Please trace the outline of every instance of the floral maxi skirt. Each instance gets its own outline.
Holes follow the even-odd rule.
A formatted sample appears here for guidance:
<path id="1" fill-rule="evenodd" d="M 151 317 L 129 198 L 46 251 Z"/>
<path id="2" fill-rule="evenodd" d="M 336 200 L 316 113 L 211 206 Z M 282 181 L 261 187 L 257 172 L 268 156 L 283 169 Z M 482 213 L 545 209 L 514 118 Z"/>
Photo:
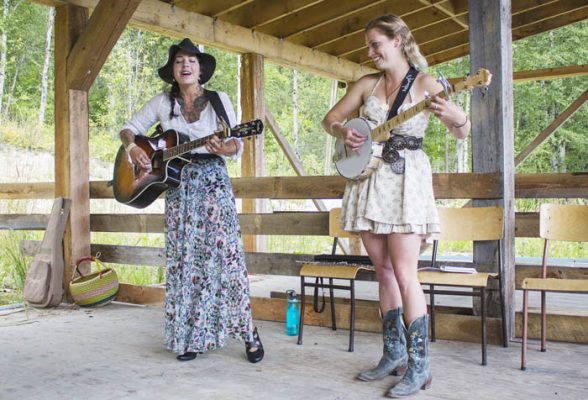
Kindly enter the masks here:
<path id="1" fill-rule="evenodd" d="M 204 352 L 224 346 L 227 336 L 248 341 L 252 341 L 252 326 L 250 292 L 238 216 L 232 189 L 223 158 L 216 158 L 211 160 L 197 160 L 185 166 L 182 171 L 180 188 L 168 190 L 166 197 L 165 223 L 166 229 L 166 293 L 164 310 L 165 328 L 165 346 L 177 354 L 188 352 Z"/>

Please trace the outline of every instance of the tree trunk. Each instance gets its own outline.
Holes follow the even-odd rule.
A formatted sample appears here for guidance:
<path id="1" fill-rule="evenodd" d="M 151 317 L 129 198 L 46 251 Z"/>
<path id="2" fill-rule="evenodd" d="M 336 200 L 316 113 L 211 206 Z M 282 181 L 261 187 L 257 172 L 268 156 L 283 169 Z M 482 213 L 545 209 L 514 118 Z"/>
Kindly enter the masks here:
<path id="1" fill-rule="evenodd" d="M 3 24 L 2 33 L 0 39 L 0 113 L 1 113 L 3 105 L 4 89 L 6 74 L 7 41 L 6 26 L 9 13 L 9 0 L 3 0 L 3 11 L 2 18 Z"/>
<path id="2" fill-rule="evenodd" d="M 4 111 L 4 118 L 7 118 L 9 115 L 10 107 L 12 100 L 12 93 L 13 95 L 15 89 L 20 68 L 24 60 L 24 54 L 21 54 L 19 58 L 18 63 L 16 64 L 13 78 L 10 90 L 8 93 Z"/>
<path id="3" fill-rule="evenodd" d="M 293 99 L 292 97 L 293 105 L 293 132 L 294 150 L 298 158 L 301 159 L 299 148 L 298 123 L 298 71 L 293 69 Z"/>
<path id="4" fill-rule="evenodd" d="M 334 137 L 327 133 L 325 143 L 325 150 L 324 175 L 331 175 L 331 171 L 333 150 L 333 141 Z M 329 109 L 331 109 L 335 104 L 337 100 L 337 95 L 338 81 L 333 79 L 331 86 L 330 98 L 329 103 Z"/>
<path id="5" fill-rule="evenodd" d="M 46 105 L 47 101 L 48 83 L 48 75 L 51 53 L 51 47 L 52 31 L 54 23 L 55 13 L 55 9 L 52 7 L 48 7 L 47 29 L 45 45 L 45 53 L 43 69 L 42 75 L 41 94 L 38 121 L 38 125 L 41 126 L 44 124 Z"/>

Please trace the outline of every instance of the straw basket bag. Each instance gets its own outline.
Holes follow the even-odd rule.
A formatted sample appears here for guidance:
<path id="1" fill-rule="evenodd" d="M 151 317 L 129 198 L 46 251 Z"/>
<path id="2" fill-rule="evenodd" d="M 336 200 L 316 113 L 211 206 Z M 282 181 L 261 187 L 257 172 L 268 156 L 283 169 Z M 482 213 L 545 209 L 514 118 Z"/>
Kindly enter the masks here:
<path id="1" fill-rule="evenodd" d="M 83 307 L 94 307 L 106 305 L 114 299 L 119 289 L 119 282 L 116 272 L 111 268 L 105 268 L 98 259 L 99 255 L 95 256 L 88 256 L 78 259 L 75 265 L 75 269 L 80 277 L 71 280 L 69 287 L 69 291 L 75 303 Z M 98 269 L 98 272 L 93 272 L 87 275 L 82 275 L 79 269 L 79 265 L 85 261 L 91 261 L 95 263 Z"/>

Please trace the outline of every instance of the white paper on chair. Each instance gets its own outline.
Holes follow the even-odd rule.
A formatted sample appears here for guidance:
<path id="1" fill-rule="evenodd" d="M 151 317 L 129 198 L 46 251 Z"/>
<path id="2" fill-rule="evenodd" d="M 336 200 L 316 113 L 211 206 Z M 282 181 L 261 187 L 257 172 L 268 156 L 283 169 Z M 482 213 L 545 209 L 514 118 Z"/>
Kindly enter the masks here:
<path id="1" fill-rule="evenodd" d="M 440 265 L 440 270 L 444 272 L 458 273 L 462 273 L 469 274 L 477 273 L 476 269 L 472 267 L 464 267 L 452 266 L 442 265 L 441 267 Z"/>

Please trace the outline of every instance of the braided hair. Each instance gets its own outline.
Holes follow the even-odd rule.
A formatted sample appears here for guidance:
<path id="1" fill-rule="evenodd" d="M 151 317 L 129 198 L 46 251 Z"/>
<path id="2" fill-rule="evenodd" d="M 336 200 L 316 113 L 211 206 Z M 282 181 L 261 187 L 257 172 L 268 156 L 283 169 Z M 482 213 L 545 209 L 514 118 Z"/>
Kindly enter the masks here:
<path id="1" fill-rule="evenodd" d="M 377 29 L 391 39 L 392 39 L 398 36 L 402 39 L 402 51 L 409 64 L 411 65 L 420 71 L 425 71 L 428 65 L 426 60 L 420 51 L 419 47 L 406 23 L 399 17 L 393 14 L 388 14 L 376 18 L 370 21 L 366 26 L 365 30 L 366 34 L 370 29 Z"/>
<path id="2" fill-rule="evenodd" d="M 174 119 L 172 118 L 179 116 L 174 112 L 175 104 L 175 99 L 179 97 L 180 93 L 179 84 L 174 80 L 171 87 L 169 94 L 170 106 L 171 104 L 170 111 L 170 116 L 169 114 L 170 119 Z"/>

